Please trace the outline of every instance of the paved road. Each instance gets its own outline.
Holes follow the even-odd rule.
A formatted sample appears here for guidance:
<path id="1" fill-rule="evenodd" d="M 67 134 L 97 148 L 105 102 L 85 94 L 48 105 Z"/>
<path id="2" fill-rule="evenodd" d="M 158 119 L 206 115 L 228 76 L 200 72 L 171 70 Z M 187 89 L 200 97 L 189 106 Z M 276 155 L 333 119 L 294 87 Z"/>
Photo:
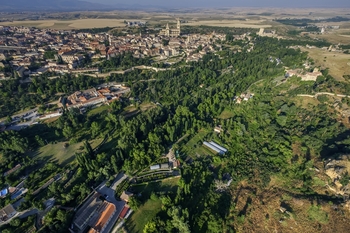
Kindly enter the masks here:
<path id="1" fill-rule="evenodd" d="M 31 215 L 38 214 L 39 212 L 39 210 L 37 209 L 34 209 L 26 211 L 20 213 L 19 218 L 25 218 Z"/>
<path id="2" fill-rule="evenodd" d="M 113 190 L 116 190 L 117 186 L 123 182 L 128 176 L 123 173 L 119 173 L 112 184 L 111 187 Z"/>

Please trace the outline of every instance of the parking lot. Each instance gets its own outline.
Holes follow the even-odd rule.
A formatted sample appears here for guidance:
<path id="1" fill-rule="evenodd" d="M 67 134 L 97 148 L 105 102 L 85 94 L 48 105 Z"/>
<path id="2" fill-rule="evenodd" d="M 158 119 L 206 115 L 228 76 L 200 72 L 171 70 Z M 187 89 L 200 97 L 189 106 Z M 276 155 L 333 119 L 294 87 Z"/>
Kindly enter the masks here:
<path id="1" fill-rule="evenodd" d="M 37 111 L 37 108 L 26 111 L 20 114 L 13 115 L 11 124 L 5 129 L 10 130 L 20 130 L 29 126 L 36 123 L 39 118 L 39 115 Z M 0 124 L 4 124 L 4 122 L 1 122 Z"/>

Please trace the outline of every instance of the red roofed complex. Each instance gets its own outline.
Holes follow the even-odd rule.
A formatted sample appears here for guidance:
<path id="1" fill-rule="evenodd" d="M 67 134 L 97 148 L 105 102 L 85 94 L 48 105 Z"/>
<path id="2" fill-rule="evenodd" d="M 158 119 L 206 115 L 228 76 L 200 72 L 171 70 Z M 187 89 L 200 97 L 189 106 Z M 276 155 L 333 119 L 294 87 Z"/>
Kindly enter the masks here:
<path id="1" fill-rule="evenodd" d="M 101 213 L 100 217 L 96 223 L 88 232 L 89 233 L 103 233 L 106 227 L 116 212 L 116 207 L 114 204 L 110 203 L 108 203 L 105 208 L 103 212 Z"/>

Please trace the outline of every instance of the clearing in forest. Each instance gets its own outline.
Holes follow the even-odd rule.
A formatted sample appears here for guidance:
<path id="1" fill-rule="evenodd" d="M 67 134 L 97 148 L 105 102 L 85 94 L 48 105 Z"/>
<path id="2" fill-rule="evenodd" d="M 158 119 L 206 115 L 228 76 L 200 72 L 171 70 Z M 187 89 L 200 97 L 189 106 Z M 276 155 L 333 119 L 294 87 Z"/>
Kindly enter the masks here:
<path id="1" fill-rule="evenodd" d="M 206 129 L 202 129 L 184 145 L 180 145 L 182 153 L 184 153 L 192 157 L 195 157 L 199 155 L 215 155 L 209 149 L 203 146 L 203 142 L 205 137 L 210 133 L 210 131 Z"/>
<path id="2" fill-rule="evenodd" d="M 231 111 L 227 109 L 225 109 L 218 117 L 218 118 L 223 119 L 228 119 L 234 117 L 234 113 Z"/>
<path id="3" fill-rule="evenodd" d="M 133 213 L 126 223 L 126 226 L 129 232 L 142 233 L 145 225 L 154 217 L 161 211 L 162 204 L 160 199 L 151 200 L 153 199 L 149 199 L 141 206 L 140 206 L 138 210 Z M 141 185 L 133 186 L 132 189 L 133 192 L 142 193 L 142 197 L 146 198 L 150 196 L 152 192 L 162 192 L 169 191 L 176 192 L 177 186 L 178 186 L 178 182 L 180 178 L 173 178 L 158 182 L 150 183 L 145 185 Z"/>
<path id="4" fill-rule="evenodd" d="M 154 218 L 161 209 L 162 204 L 160 199 L 155 200 L 149 199 L 145 204 L 140 207 L 137 211 L 133 213 L 126 223 L 126 226 L 129 232 L 140 233 L 142 233 L 144 228 L 147 223 L 148 222 Z"/>
<path id="5" fill-rule="evenodd" d="M 68 142 L 58 142 L 53 144 L 48 144 L 44 146 L 39 149 L 38 154 L 39 158 L 47 158 L 47 161 L 51 160 L 52 161 L 57 161 L 60 165 L 65 164 L 67 164 L 73 161 L 75 153 L 79 151 L 79 148 L 83 146 L 83 142 L 78 143 L 70 145 L 69 144 L 66 148 L 65 145 L 67 143 L 68 145 Z M 97 146 L 100 141 L 101 140 L 94 140 L 90 142 L 90 143 L 92 147 L 93 148 Z"/>

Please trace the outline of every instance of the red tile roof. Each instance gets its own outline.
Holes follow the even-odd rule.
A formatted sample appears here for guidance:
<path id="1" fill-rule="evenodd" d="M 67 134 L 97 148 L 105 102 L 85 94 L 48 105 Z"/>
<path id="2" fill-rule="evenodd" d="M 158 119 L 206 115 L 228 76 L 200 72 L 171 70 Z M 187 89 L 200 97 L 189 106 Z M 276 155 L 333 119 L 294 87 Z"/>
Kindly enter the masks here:
<path id="1" fill-rule="evenodd" d="M 126 206 L 124 206 L 123 211 L 122 209 L 121 213 L 119 217 L 123 219 L 125 218 L 125 216 L 129 210 L 130 209 Z"/>

